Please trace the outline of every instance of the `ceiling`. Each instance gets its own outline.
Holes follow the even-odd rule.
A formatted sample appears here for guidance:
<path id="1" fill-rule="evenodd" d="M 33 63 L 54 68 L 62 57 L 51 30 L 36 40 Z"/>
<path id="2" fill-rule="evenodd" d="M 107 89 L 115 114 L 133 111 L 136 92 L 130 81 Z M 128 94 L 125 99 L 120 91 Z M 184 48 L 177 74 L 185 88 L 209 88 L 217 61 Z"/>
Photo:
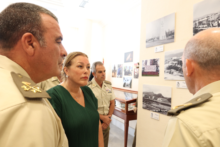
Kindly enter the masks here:
<path id="1" fill-rule="evenodd" d="M 86 19 L 84 18 L 89 19 L 103 23 L 104 25 L 107 24 L 113 20 L 122 17 L 130 10 L 136 7 L 141 5 L 141 0 L 88 0 L 88 2 L 85 6 L 84 8 L 80 7 L 79 8 L 80 3 L 84 0 L 8 0 L 9 3 L 22 1 L 25 2 L 32 2 L 37 4 L 39 3 L 37 2 L 46 4 L 45 7 L 51 9 L 49 10 L 53 10 L 53 8 L 51 8 L 51 4 L 56 7 L 59 7 L 63 9 L 60 11 L 65 11 L 62 17 L 67 17 L 67 18 L 71 24 L 71 20 L 75 25 L 78 20 Z M 55 8 L 56 11 L 59 8 Z"/>
<path id="2" fill-rule="evenodd" d="M 74 16 L 82 17 L 98 21 L 102 21 L 104 23 L 108 22 L 110 20 L 115 18 L 120 15 L 137 6 L 141 4 L 141 0 L 89 0 L 89 1 L 85 6 L 84 8 L 80 7 L 79 8 L 80 3 L 84 0 L 62 0 L 63 4 L 64 7 L 67 8 L 70 13 Z M 61 1 L 59 0 L 53 0 L 56 1 Z"/>

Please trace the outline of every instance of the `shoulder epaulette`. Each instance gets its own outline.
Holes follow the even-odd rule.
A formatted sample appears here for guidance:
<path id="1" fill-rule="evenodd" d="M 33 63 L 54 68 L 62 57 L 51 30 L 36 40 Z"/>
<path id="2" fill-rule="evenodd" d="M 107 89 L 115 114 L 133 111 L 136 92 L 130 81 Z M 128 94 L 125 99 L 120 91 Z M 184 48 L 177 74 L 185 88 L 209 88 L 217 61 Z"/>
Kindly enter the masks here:
<path id="1" fill-rule="evenodd" d="M 113 84 L 109 81 L 105 80 L 104 83 L 111 85 Z"/>
<path id="2" fill-rule="evenodd" d="M 21 93 L 25 98 L 51 98 L 47 92 L 41 89 L 29 78 L 20 74 L 17 74 L 13 72 L 11 72 L 11 75 L 15 84 Z"/>
<path id="3" fill-rule="evenodd" d="M 89 81 L 87 85 L 88 86 L 92 84 L 92 81 Z"/>
<path id="4" fill-rule="evenodd" d="M 58 81 L 60 80 L 56 77 L 53 77 L 48 80 L 54 81 Z"/>
<path id="5" fill-rule="evenodd" d="M 193 99 L 182 105 L 177 105 L 179 106 L 172 107 L 172 109 L 168 111 L 167 115 L 169 116 L 172 115 L 176 116 L 177 115 L 183 110 L 186 110 L 192 107 L 194 107 L 205 102 L 213 96 L 209 93 L 206 93 Z"/>

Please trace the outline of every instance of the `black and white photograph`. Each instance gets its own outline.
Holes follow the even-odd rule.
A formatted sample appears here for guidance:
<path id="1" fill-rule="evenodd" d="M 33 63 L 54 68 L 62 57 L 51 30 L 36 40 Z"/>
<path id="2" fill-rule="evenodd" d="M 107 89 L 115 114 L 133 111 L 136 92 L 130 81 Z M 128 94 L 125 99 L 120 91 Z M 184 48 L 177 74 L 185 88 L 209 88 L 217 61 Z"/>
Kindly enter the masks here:
<path id="1" fill-rule="evenodd" d="M 128 52 L 124 54 L 124 63 L 131 62 L 133 62 L 133 51 L 129 52 Z"/>
<path id="2" fill-rule="evenodd" d="M 220 27 L 220 0 L 203 0 L 203 1 L 198 3 L 194 5 L 193 14 L 193 35 L 197 34 L 197 33 L 206 29 L 216 27 Z"/>
<path id="3" fill-rule="evenodd" d="M 173 13 L 164 17 L 154 21 L 147 24 L 146 29 L 146 48 L 155 46 L 165 44 L 174 42 L 175 32 L 175 13 Z"/>
<path id="4" fill-rule="evenodd" d="M 183 50 L 185 49 L 176 49 L 178 50 L 169 51 L 165 52 L 164 73 L 164 79 L 167 80 L 184 80 L 184 78 L 182 68 L 182 60 Z"/>
<path id="5" fill-rule="evenodd" d="M 159 76 L 159 58 L 155 59 L 142 60 L 142 76 Z"/>
<path id="6" fill-rule="evenodd" d="M 132 77 L 123 77 L 123 87 L 133 88 L 132 87 Z"/>
<path id="7" fill-rule="evenodd" d="M 160 113 L 166 115 L 167 113 L 171 108 L 171 96 L 172 94 L 171 89 L 172 91 L 171 87 L 164 86 L 150 85 L 144 84 L 143 87 L 143 109 L 146 109 L 155 112 Z"/>
<path id="8" fill-rule="evenodd" d="M 123 64 L 118 64 L 117 67 L 117 78 L 122 78 L 123 74 Z"/>
<path id="9" fill-rule="evenodd" d="M 115 64 L 113 64 L 112 71 L 112 77 L 116 77 L 117 73 L 117 65 Z"/>
<path id="10" fill-rule="evenodd" d="M 132 76 L 132 72 L 133 70 L 132 67 L 133 69 L 132 65 L 124 65 L 124 76 Z"/>

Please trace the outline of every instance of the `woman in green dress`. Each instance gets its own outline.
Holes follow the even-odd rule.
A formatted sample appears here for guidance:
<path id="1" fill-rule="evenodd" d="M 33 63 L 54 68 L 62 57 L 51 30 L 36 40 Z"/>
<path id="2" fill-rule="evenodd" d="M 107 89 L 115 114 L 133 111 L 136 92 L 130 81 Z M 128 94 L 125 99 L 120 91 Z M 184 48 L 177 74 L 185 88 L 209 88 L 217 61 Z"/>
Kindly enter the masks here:
<path id="1" fill-rule="evenodd" d="M 50 101 L 61 120 L 66 134 L 69 142 L 69 147 L 104 147 L 103 139 L 103 135 L 100 121 L 99 120 L 99 115 L 97 111 L 97 100 L 92 91 L 86 86 L 87 84 L 90 72 L 90 64 L 87 55 L 83 53 L 79 52 L 72 52 L 65 58 L 64 65 L 62 73 L 64 82 L 54 87 L 47 91 L 51 97 Z"/>

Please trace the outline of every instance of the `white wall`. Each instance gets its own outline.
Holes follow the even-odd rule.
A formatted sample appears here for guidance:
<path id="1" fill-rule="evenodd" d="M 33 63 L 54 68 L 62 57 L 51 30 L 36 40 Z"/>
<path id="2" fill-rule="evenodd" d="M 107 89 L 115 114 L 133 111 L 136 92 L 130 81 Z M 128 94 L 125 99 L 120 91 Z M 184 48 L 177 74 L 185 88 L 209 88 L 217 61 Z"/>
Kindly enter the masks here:
<path id="1" fill-rule="evenodd" d="M 112 78 L 112 70 L 113 64 L 120 64 L 127 65 L 129 64 L 133 66 L 135 65 L 133 64 L 139 62 L 139 58 L 140 38 L 140 22 L 141 16 L 140 18 L 141 7 L 140 3 L 123 13 L 118 15 L 115 19 L 113 19 L 106 24 L 104 28 L 104 56 L 106 71 L 106 76 L 107 80 L 111 81 L 114 88 L 115 87 L 126 89 L 131 89 L 129 88 L 124 88 L 123 85 L 123 78 Z M 113 124 L 117 126 L 123 130 L 124 129 L 123 120 L 115 116 L 114 115 L 113 120 L 112 119 Z M 133 51 L 133 62 L 129 63 L 124 63 L 124 54 L 127 52 L 131 52 L 129 51 Z M 134 79 L 133 76 L 133 72 L 132 75 L 132 86 L 131 90 L 139 91 L 138 90 L 138 79 Z M 130 121 L 129 126 L 130 126 L 129 131 L 129 135 L 134 135 L 134 129 L 136 125 L 136 121 Z"/>
<path id="2" fill-rule="evenodd" d="M 114 87 L 123 88 L 123 78 L 112 78 L 112 70 L 113 64 L 117 64 L 130 65 L 134 66 L 134 62 L 135 63 L 139 62 L 139 58 L 140 38 L 140 10 L 141 6 L 137 4 L 137 6 L 133 8 L 124 15 L 117 19 L 113 21 L 109 24 L 105 26 L 105 41 L 104 45 L 105 49 L 105 64 L 107 71 L 107 75 L 106 75 L 108 80 L 111 81 Z M 127 52 L 131 52 L 129 51 L 133 51 L 133 62 L 128 63 L 124 63 L 124 54 Z M 134 79 L 133 76 L 133 72 L 132 74 L 133 82 L 131 90 L 138 90 L 138 79 Z"/>
<path id="3" fill-rule="evenodd" d="M 142 108 L 143 84 L 157 85 L 166 86 L 172 87 L 172 97 L 171 106 L 179 105 L 184 103 L 190 99 L 192 95 L 188 91 L 187 89 L 176 89 L 176 81 L 170 81 L 164 80 L 164 53 L 165 51 L 169 51 L 184 48 L 188 40 L 192 37 L 193 33 L 192 34 L 193 28 L 193 5 L 202 0 L 153 0 L 155 1 L 149 0 L 142 0 L 141 17 L 141 27 L 140 50 L 139 63 L 143 60 L 155 58 L 160 58 L 160 77 L 139 77 L 139 91 L 138 95 L 139 99 L 138 102 L 139 106 L 138 109 L 137 145 L 139 147 L 147 147 L 145 146 L 154 147 L 161 147 L 165 131 L 169 118 L 170 117 L 160 114 L 160 120 L 158 121 L 150 118 L 150 111 Z M 154 53 L 154 47 L 148 48 L 145 47 L 146 33 L 146 24 L 153 21 L 172 13 L 176 13 L 175 41 L 174 43 L 164 44 L 164 52 L 158 53 Z M 138 73 L 141 74 L 141 71 Z"/>
<path id="4" fill-rule="evenodd" d="M 7 2 L 5 1 L 1 1 L 0 4 L 0 11 L 4 9 L 7 6 L 12 3 L 19 2 L 27 2 L 36 4 L 46 8 L 51 11 L 57 16 L 61 30 L 64 39 L 62 43 L 63 43 L 64 46 L 68 53 L 75 51 L 80 51 L 85 52 L 87 47 L 85 44 L 87 43 L 85 42 L 89 42 L 85 33 L 85 29 L 87 34 L 88 33 L 89 33 L 90 28 L 87 28 L 88 24 L 88 21 L 85 20 L 87 19 L 75 17 L 70 17 L 72 16 L 72 12 L 65 8 L 62 2 L 57 1 L 57 3 L 53 2 L 54 3 L 50 3 L 50 0 L 46 1 L 36 0 L 7 0 Z M 91 38 L 88 39 L 91 40 Z"/>

